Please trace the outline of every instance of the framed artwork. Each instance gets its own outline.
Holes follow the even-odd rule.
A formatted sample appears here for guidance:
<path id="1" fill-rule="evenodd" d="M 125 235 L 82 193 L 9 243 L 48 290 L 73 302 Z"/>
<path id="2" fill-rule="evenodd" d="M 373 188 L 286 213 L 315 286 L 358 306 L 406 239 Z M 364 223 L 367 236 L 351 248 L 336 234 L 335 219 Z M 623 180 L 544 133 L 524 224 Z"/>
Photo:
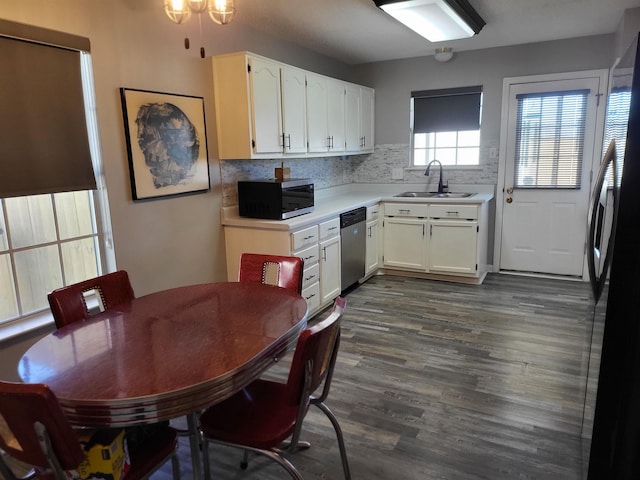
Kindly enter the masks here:
<path id="1" fill-rule="evenodd" d="M 210 183 L 203 97 L 190 96 L 124 88 L 120 89 L 133 199 L 138 200 L 206 191 L 210 190 Z"/>

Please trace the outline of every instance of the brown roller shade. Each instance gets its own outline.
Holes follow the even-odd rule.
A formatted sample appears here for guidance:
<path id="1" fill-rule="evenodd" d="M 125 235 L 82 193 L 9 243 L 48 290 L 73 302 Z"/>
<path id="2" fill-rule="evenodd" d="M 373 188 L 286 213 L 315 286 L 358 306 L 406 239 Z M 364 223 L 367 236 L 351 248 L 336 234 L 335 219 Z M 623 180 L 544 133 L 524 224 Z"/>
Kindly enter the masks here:
<path id="1" fill-rule="evenodd" d="M 96 185 L 89 147 L 83 95 L 80 52 L 47 44 L 31 42 L 3 36 L 5 32 L 0 30 L 0 140 L 0 197 L 8 197 L 67 191 L 95 189 Z"/>

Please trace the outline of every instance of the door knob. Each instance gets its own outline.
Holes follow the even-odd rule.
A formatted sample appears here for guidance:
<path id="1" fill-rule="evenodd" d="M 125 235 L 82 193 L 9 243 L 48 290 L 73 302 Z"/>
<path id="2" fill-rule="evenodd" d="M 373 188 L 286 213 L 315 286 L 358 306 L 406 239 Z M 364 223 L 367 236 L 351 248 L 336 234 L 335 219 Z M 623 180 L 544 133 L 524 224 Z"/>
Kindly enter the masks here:
<path id="1" fill-rule="evenodd" d="M 513 200 L 511 197 L 509 197 L 506 199 L 506 203 L 511 204 Z"/>
<path id="2" fill-rule="evenodd" d="M 506 189 L 506 193 L 509 195 L 512 195 L 513 193 L 513 187 L 510 187 Z"/>

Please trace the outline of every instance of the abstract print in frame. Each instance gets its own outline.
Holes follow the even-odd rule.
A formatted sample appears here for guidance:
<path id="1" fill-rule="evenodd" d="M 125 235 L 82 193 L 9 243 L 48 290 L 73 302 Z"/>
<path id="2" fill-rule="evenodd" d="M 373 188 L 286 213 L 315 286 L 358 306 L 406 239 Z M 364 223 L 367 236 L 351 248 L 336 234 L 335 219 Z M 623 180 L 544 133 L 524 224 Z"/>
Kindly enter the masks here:
<path id="1" fill-rule="evenodd" d="M 190 96 L 124 88 L 120 88 L 131 181 L 132 195 L 134 200 L 141 200 L 159 197 L 209 191 L 210 183 L 203 97 Z"/>

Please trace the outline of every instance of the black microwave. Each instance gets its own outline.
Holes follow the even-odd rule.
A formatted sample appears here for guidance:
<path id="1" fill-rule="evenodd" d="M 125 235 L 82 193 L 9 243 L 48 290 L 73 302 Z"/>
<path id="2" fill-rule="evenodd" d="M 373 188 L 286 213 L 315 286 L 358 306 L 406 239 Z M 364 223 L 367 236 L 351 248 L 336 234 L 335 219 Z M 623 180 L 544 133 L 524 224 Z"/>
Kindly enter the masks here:
<path id="1" fill-rule="evenodd" d="M 238 181 L 238 193 L 239 215 L 243 217 L 284 220 L 296 216 L 312 212 L 314 207 L 314 183 L 309 179 L 269 179 L 262 180 Z"/>

